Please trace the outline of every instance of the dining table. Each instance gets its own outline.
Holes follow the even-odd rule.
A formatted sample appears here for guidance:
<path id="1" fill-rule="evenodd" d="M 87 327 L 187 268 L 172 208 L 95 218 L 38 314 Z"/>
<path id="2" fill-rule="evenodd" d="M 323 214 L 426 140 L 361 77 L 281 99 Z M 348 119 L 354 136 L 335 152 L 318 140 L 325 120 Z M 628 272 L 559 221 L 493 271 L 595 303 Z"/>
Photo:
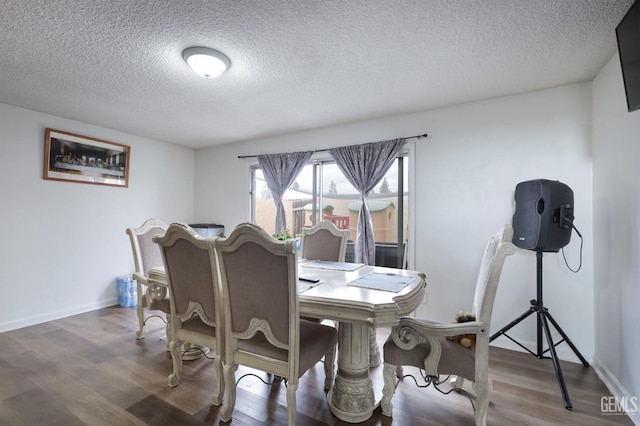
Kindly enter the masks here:
<path id="1" fill-rule="evenodd" d="M 333 414 L 345 422 L 360 423 L 370 418 L 382 398 L 382 386 L 374 386 L 371 378 L 369 361 L 369 328 L 379 326 L 390 326 L 398 323 L 401 317 L 411 314 L 423 301 L 426 289 L 426 275 L 417 271 L 342 262 L 307 261 L 301 258 L 298 262 L 299 315 L 326 320 L 334 320 L 338 328 L 338 351 L 337 370 L 333 384 L 327 395 L 328 404 Z M 161 286 L 166 286 L 166 276 L 162 266 L 149 270 L 149 281 Z"/>

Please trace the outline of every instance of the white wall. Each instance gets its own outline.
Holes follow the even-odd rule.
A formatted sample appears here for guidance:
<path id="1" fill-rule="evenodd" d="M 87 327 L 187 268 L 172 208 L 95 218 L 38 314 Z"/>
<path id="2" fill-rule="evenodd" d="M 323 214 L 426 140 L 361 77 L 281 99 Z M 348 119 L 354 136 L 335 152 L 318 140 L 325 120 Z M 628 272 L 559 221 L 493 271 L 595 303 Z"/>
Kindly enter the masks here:
<path id="1" fill-rule="evenodd" d="M 511 223 L 514 206 L 513 196 L 516 183 L 537 178 L 557 179 L 569 185 L 575 193 L 575 223 L 585 238 L 583 269 L 577 274 L 570 273 L 564 265 L 561 254 L 547 253 L 544 258 L 545 301 L 556 319 L 588 360 L 593 356 L 593 319 L 591 141 L 591 101 L 590 83 L 389 118 L 356 123 L 200 150 L 196 154 L 195 216 L 197 221 L 213 221 L 225 225 L 228 233 L 239 223 L 249 219 L 249 176 L 247 160 L 238 159 L 237 155 L 246 155 L 320 149 L 425 133 L 431 136 L 416 142 L 415 150 L 415 254 L 415 268 L 426 273 L 428 285 L 427 303 L 420 308 L 419 315 L 452 322 L 457 311 L 471 309 L 476 274 L 485 244 L 503 223 Z M 527 309 L 536 292 L 535 252 L 521 251 L 508 260 L 496 301 L 492 330 L 497 330 Z M 535 338 L 535 322 L 532 318 L 513 329 L 512 336 L 533 348 Z M 579 241 L 574 236 L 566 251 L 570 264 L 577 268 L 579 257 Z M 558 347 L 561 357 L 576 360 L 568 348 Z M 504 337 L 494 341 L 496 345 L 514 346 Z"/>
<path id="2" fill-rule="evenodd" d="M 629 113 L 627 109 L 619 59 L 616 54 L 608 63 L 593 82 L 593 142 L 595 265 L 594 279 L 595 307 L 595 336 L 597 344 L 594 365 L 615 396 L 640 396 L 640 367 L 637 360 L 640 353 L 640 345 L 637 328 L 640 323 L 640 311 L 638 304 L 640 297 L 640 191 L 638 175 L 640 156 L 640 111 Z M 640 425 L 640 419 L 637 415 L 631 417 Z"/>
<path id="3" fill-rule="evenodd" d="M 53 116 L 0 104 L 0 159 L 0 219 L 3 241 L 0 245 L 0 332 L 116 304 L 115 276 L 133 272 L 133 262 L 129 240 L 125 233 L 126 227 L 137 227 L 148 217 L 157 217 L 167 221 L 190 221 L 193 217 L 194 151 L 189 149 Z M 130 145 L 131 151 L 129 187 L 125 188 L 43 180 L 44 134 L 47 127 Z"/>

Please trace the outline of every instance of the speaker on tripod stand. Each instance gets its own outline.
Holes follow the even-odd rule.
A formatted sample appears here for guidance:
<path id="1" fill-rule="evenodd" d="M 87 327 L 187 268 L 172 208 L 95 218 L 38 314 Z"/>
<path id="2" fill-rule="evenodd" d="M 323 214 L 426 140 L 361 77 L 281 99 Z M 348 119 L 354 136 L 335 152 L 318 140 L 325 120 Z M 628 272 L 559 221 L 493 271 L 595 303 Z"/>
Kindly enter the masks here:
<path id="1" fill-rule="evenodd" d="M 571 403 L 555 348 L 559 343 L 566 342 L 585 367 L 589 367 L 588 363 L 558 324 L 543 303 L 542 258 L 544 252 L 557 252 L 569 243 L 573 228 L 573 191 L 566 185 L 558 181 L 538 179 L 519 183 L 515 190 L 516 207 L 512 222 L 514 232 L 512 241 L 515 246 L 536 252 L 537 268 L 537 298 L 531 300 L 529 309 L 490 337 L 490 342 L 503 335 L 539 359 L 548 358 L 552 360 L 565 407 L 572 410 Z M 505 334 L 513 327 L 535 312 L 537 319 L 536 353 Z M 554 343 L 548 323 L 551 323 L 562 339 Z M 547 342 L 547 350 L 543 349 L 543 332 Z"/>

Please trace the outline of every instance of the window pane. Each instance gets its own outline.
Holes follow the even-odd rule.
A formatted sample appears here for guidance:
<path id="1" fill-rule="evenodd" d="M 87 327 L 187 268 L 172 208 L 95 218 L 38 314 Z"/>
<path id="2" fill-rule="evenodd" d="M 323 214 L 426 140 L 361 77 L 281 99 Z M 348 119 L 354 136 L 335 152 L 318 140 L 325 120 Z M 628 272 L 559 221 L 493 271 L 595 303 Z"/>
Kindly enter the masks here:
<path id="1" fill-rule="evenodd" d="M 350 232 L 349 240 L 355 241 L 356 236 L 358 215 L 359 207 L 352 211 L 353 206 L 360 203 L 360 196 L 358 192 L 349 182 L 340 170 L 336 164 L 332 163 L 324 163 L 322 169 L 322 202 L 324 207 L 323 218 L 330 220 L 340 229 L 348 229 Z"/>
<path id="2" fill-rule="evenodd" d="M 355 241 L 357 229 L 357 222 L 361 204 L 360 196 L 356 189 L 348 182 L 336 164 L 332 163 L 324 165 L 323 178 L 323 202 L 325 206 L 325 217 L 335 222 L 346 223 L 350 233 L 350 240 Z M 367 204 L 369 208 L 376 242 L 387 243 L 397 243 L 398 237 L 397 227 L 398 219 L 398 159 L 394 163 L 385 175 L 381 182 L 372 190 L 368 197 Z M 404 209 L 406 213 L 406 194 L 404 198 L 405 204 Z"/>
<path id="3" fill-rule="evenodd" d="M 312 198 L 311 191 L 312 187 L 313 165 L 306 165 L 303 170 L 283 196 L 287 227 L 289 235 L 294 236 L 300 233 L 304 222 L 304 206 L 310 203 Z M 254 180 L 253 184 L 255 189 L 254 195 L 253 222 L 272 234 L 276 233 L 275 228 L 276 206 L 271 193 L 266 184 L 262 170 L 259 168 L 254 169 Z"/>
<path id="4" fill-rule="evenodd" d="M 398 221 L 398 160 L 396 159 L 381 181 L 377 184 L 368 197 L 369 201 L 369 208 L 374 229 L 374 234 L 376 242 L 387 243 L 397 243 L 398 237 L 397 227 Z"/>
<path id="5" fill-rule="evenodd" d="M 350 241 L 356 241 L 357 223 L 361 203 L 359 193 L 348 181 L 333 161 L 326 161 L 306 165 L 283 197 L 289 234 L 293 236 L 299 235 L 304 226 L 311 226 L 322 219 L 331 220 L 338 228 L 350 230 Z M 376 243 L 376 264 L 386 266 L 401 266 L 403 242 L 407 240 L 409 203 L 408 184 L 408 161 L 402 161 L 402 189 L 398 189 L 399 181 L 400 162 L 397 158 L 394 163 L 383 178 L 369 195 L 368 200 Z M 271 192 L 267 188 L 261 168 L 255 168 L 253 175 L 253 221 L 270 233 L 274 233 L 276 209 Z M 353 260 L 353 243 L 349 243 L 347 250 L 347 260 Z M 398 217 L 402 218 L 402 235 L 398 231 Z M 318 188 L 314 189 L 314 170 L 317 175 Z"/>

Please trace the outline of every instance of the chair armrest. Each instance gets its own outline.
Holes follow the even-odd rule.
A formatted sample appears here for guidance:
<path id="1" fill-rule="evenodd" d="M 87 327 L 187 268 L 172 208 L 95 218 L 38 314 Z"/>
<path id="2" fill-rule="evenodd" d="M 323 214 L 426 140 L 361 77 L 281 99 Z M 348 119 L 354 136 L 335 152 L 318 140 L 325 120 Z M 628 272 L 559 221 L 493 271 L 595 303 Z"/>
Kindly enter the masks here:
<path id="1" fill-rule="evenodd" d="M 167 294 L 168 287 L 166 283 L 158 280 L 150 279 L 134 271 L 133 276 L 136 280 L 138 284 L 138 289 L 139 297 L 141 296 L 145 298 L 147 307 L 151 306 L 153 302 L 158 300 L 162 300 L 166 298 Z M 147 287 L 144 291 L 142 286 Z"/>
<path id="2" fill-rule="evenodd" d="M 392 330 L 392 337 L 394 342 L 400 348 L 408 350 L 412 349 L 418 344 L 430 342 L 433 338 L 454 336 L 462 334 L 475 334 L 480 336 L 488 333 L 487 329 L 484 323 L 479 321 L 474 321 L 463 323 L 444 323 L 407 318 L 402 318 L 398 325 L 394 326 Z"/>
<path id="3" fill-rule="evenodd" d="M 149 270 L 149 277 L 147 280 L 148 284 L 146 285 L 152 284 L 161 287 L 169 288 L 166 282 L 166 275 L 163 267 L 156 267 Z"/>
<path id="4" fill-rule="evenodd" d="M 440 361 L 442 350 L 440 342 L 440 338 L 444 337 L 455 336 L 461 334 L 475 334 L 479 337 L 487 339 L 488 334 L 488 330 L 483 322 L 475 321 L 463 323 L 443 323 L 425 320 L 419 320 L 411 318 L 402 318 L 398 324 L 392 328 L 391 336 L 395 344 L 400 348 L 404 350 L 411 350 L 419 344 L 427 343 L 432 347 L 428 355 L 424 360 L 424 369 L 428 376 L 438 376 L 438 365 Z"/>
<path id="5" fill-rule="evenodd" d="M 134 271 L 132 275 L 139 285 L 141 284 L 146 286 L 147 284 L 147 278 L 139 273 Z"/>

